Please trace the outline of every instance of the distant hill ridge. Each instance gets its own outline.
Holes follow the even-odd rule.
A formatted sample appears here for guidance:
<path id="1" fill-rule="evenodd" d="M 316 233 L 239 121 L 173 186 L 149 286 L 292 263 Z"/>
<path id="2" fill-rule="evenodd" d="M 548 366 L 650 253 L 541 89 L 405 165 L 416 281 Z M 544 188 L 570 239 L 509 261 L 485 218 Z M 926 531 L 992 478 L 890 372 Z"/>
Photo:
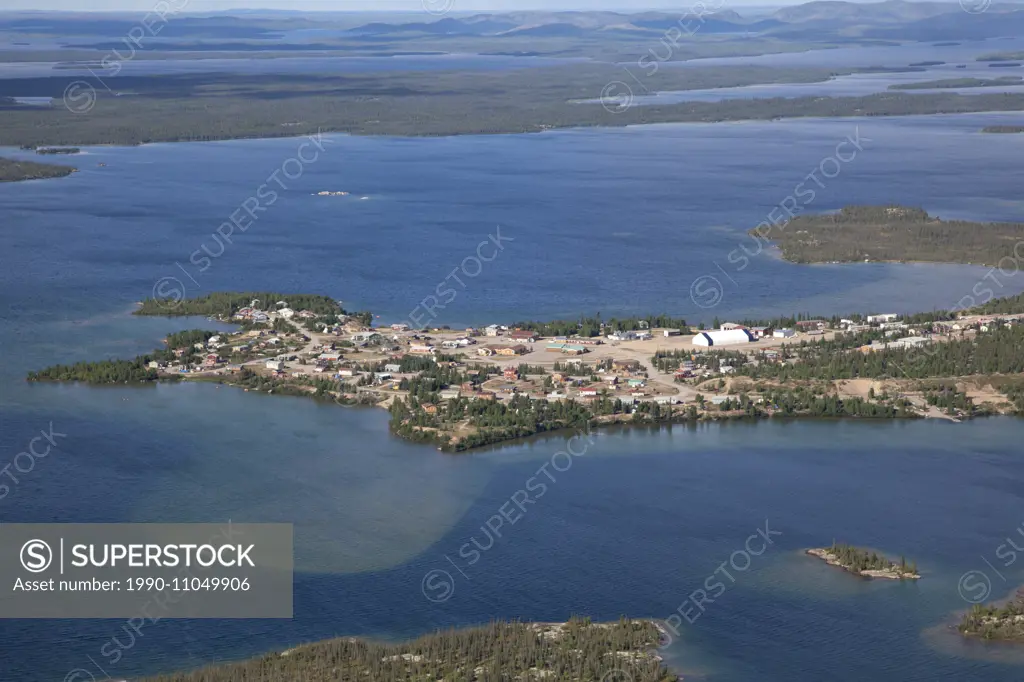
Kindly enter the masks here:
<path id="1" fill-rule="evenodd" d="M 833 31 L 879 37 L 928 40 L 956 37 L 992 37 L 1004 35 L 1020 35 L 1018 23 L 1024 4 L 1012 3 L 995 3 L 976 14 L 968 13 L 956 2 L 909 2 L 905 0 L 890 0 L 872 3 L 858 3 L 839 0 L 819 0 L 783 8 L 769 14 L 752 12 L 746 17 L 731 8 L 705 12 L 699 25 L 703 33 L 744 32 L 802 34 L 808 31 Z M 457 17 L 450 16 L 430 22 L 385 23 L 376 22 L 350 29 L 352 35 L 398 36 L 415 34 L 445 36 L 526 36 L 575 37 L 612 32 L 661 34 L 683 21 L 696 22 L 696 18 L 686 18 L 687 13 L 694 14 L 699 4 L 685 5 L 677 12 L 653 11 L 634 13 L 595 11 L 525 11 L 502 13 L 483 13 Z M 724 4 L 710 0 L 706 3 L 709 8 Z"/>

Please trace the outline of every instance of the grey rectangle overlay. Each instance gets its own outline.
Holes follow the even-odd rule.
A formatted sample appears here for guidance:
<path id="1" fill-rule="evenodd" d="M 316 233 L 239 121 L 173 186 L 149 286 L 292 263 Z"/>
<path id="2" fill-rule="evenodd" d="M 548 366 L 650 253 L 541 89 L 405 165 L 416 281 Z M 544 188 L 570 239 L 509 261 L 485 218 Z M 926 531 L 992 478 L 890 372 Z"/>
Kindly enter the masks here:
<path id="1" fill-rule="evenodd" d="M 0 618 L 290 618 L 293 614 L 293 528 L 291 524 L 0 524 Z"/>

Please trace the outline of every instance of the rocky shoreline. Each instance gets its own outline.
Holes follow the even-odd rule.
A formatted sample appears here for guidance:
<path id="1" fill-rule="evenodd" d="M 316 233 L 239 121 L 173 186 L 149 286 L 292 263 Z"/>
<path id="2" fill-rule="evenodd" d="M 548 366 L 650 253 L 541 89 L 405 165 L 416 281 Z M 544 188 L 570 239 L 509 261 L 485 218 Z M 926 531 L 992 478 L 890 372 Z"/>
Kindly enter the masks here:
<path id="1" fill-rule="evenodd" d="M 805 550 L 805 554 L 821 559 L 831 566 L 836 566 L 861 577 L 897 580 L 914 580 L 922 578 L 916 570 L 910 569 L 902 569 L 899 564 L 889 562 L 890 568 L 867 568 L 859 569 L 852 564 L 844 562 L 841 557 L 828 548 L 814 548 Z"/>

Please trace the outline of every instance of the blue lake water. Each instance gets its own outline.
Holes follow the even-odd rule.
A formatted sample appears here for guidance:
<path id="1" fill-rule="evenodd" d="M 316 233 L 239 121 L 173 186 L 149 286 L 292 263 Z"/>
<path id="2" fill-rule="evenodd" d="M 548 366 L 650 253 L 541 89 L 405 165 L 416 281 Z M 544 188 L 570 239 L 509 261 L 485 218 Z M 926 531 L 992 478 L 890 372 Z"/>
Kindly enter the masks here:
<path id="1" fill-rule="evenodd" d="M 115 678 L 233 658 L 337 634 L 399 639 L 441 627 L 505 618 L 558 621 L 572 614 L 667 617 L 764 523 L 781 534 L 664 653 L 691 678 L 715 680 L 1020 680 L 1024 657 L 1014 649 L 960 641 L 946 629 L 954 612 L 967 606 L 957 591 L 961 574 L 981 568 L 1022 522 L 1024 423 L 1014 419 L 948 423 L 803 422 L 604 432 L 478 562 L 468 566 L 459 549 L 565 442 L 559 435 L 460 457 L 390 438 L 384 413 L 196 385 L 142 388 L 26 385 L 24 372 L 50 363 L 133 355 L 153 348 L 168 330 L 210 325 L 204 320 L 133 319 L 132 304 L 174 277 L 190 296 L 216 290 L 269 289 L 326 293 L 395 321 L 404 317 L 500 225 L 506 248 L 472 278 L 435 322 L 460 324 L 593 313 L 667 312 L 693 319 L 795 311 L 902 310 L 953 306 L 989 271 L 968 266 L 889 265 L 795 266 L 762 252 L 741 270 L 728 258 L 753 228 L 858 126 L 863 149 L 822 187 L 808 210 L 830 210 L 848 203 L 898 202 L 922 206 L 944 217 L 1019 220 L 1020 138 L 979 134 L 982 125 L 1017 122 L 1014 115 L 982 115 L 574 130 L 535 135 L 426 139 L 330 137 L 316 161 L 307 163 L 276 202 L 202 270 L 189 259 L 227 218 L 298 150 L 300 139 L 95 148 L 53 161 L 81 168 L 67 179 L 0 185 L 0 348 L 0 467 L 48 424 L 68 436 L 0 501 L 0 521 L 282 521 L 296 524 L 296 617 L 290 621 L 162 621 L 147 626 L 115 662 L 110 642 L 129 643 L 121 621 L 0 621 L 0 678 L 29 682 L 59 680 L 76 668 Z M 802 557 L 798 550 L 837 538 L 917 559 L 926 577 L 913 585 L 861 581 Z M 422 578 L 435 569 L 452 574 L 455 593 L 441 604 L 424 598 Z M 704 309 L 689 295 L 692 280 L 711 273 L 721 279 L 722 300 Z M 1002 596 L 1024 580 L 1023 561 L 991 575 L 993 596 Z M 1024 290 L 1024 280 L 1005 277 L 1003 294 Z M 312 197 L 320 190 L 351 191 L 348 197 Z"/>
<path id="2" fill-rule="evenodd" d="M 864 96 L 885 92 L 904 92 L 908 94 L 939 94 L 944 93 L 970 95 L 1001 93 L 1024 93 L 1024 84 L 991 85 L 984 87 L 932 88 L 908 90 L 893 90 L 891 86 L 896 86 L 945 79 L 967 78 L 994 79 L 1003 76 L 1019 76 L 1024 70 L 1019 67 L 1000 69 L 989 68 L 987 64 L 973 63 L 960 70 L 954 65 L 930 67 L 921 72 L 901 73 L 867 73 L 838 76 L 823 82 L 809 83 L 767 84 L 736 87 L 657 92 L 653 94 L 636 94 L 633 102 L 640 105 L 660 105 L 694 101 L 713 102 L 740 99 L 792 98 L 809 97 L 845 97 Z"/>
<path id="3" fill-rule="evenodd" d="M 661 105 L 694 101 L 713 102 L 740 99 L 865 96 L 889 91 L 890 86 L 944 79 L 963 78 L 992 79 L 1003 76 L 1020 76 L 1024 71 L 1019 67 L 991 68 L 989 62 L 978 62 L 978 58 L 1001 52 L 1024 50 L 1024 38 L 1001 38 L 937 46 L 933 43 L 907 43 L 896 45 L 825 49 L 744 57 L 710 58 L 657 64 L 658 68 L 687 69 L 714 66 L 734 66 L 753 65 L 783 68 L 824 68 L 847 69 L 880 66 L 891 68 L 916 68 L 922 70 L 896 73 L 863 73 L 838 76 L 822 82 L 763 84 L 734 87 L 655 92 L 648 87 L 646 75 L 650 72 L 649 56 L 643 65 L 632 62 L 622 64 L 625 82 L 634 94 L 633 103 L 640 105 Z M 955 93 L 968 95 L 1024 92 L 1024 85 L 1002 85 L 982 88 L 952 88 L 913 90 L 909 94 Z M 923 62 L 944 62 L 927 66 L 919 66 Z"/>

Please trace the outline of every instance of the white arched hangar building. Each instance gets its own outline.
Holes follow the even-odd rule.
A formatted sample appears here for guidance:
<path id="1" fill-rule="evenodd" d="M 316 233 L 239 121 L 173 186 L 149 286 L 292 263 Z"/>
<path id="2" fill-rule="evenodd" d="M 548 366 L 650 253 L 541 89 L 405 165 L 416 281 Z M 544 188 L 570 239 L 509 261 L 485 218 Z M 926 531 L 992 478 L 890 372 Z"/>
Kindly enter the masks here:
<path id="1" fill-rule="evenodd" d="M 694 338 L 692 342 L 694 346 L 708 346 L 706 347 L 743 344 L 751 342 L 755 340 L 748 330 L 742 328 L 740 329 L 718 330 L 706 331 L 698 333 Z"/>

